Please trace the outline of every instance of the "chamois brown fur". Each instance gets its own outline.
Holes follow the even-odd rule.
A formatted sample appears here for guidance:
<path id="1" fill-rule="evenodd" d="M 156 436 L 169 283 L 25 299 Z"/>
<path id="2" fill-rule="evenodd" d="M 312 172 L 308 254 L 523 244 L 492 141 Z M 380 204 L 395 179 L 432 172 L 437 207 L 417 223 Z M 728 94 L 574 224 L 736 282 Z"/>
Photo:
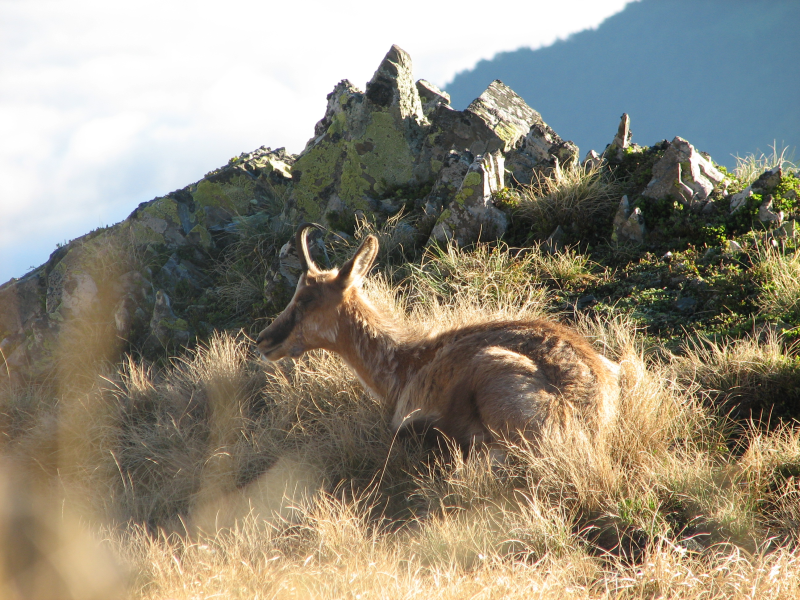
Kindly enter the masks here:
<path id="1" fill-rule="evenodd" d="M 402 326 L 373 307 L 360 288 L 360 282 L 372 266 L 379 247 L 376 237 L 366 237 L 352 259 L 339 270 L 319 271 L 308 254 L 305 224 L 298 229 L 296 243 L 304 272 L 289 306 L 257 337 L 257 347 L 264 357 L 275 361 L 286 356 L 299 357 L 305 351 L 320 348 L 339 354 L 373 395 L 385 403 L 394 429 L 434 427 L 465 449 L 476 443 L 491 444 L 503 438 L 514 443 L 532 441 L 554 427 L 567 427 L 577 416 L 596 433 L 606 427 L 613 417 L 618 393 L 618 366 L 598 354 L 584 337 L 565 326 L 544 320 L 496 321 L 467 325 L 434 334 L 423 334 Z"/>

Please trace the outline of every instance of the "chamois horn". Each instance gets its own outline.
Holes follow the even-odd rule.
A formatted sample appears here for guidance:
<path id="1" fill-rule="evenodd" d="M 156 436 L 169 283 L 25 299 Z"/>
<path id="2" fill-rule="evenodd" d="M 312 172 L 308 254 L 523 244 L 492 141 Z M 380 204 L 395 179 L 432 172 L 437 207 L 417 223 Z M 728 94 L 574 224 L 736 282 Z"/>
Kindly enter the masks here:
<path id="1" fill-rule="evenodd" d="M 316 223 L 304 222 L 298 226 L 295 237 L 295 245 L 298 256 L 300 260 L 300 264 L 301 268 L 304 272 L 309 270 L 310 267 L 317 268 L 309 253 L 307 239 L 307 230 L 313 227 L 317 228 L 321 230 L 326 230 L 323 226 Z"/>

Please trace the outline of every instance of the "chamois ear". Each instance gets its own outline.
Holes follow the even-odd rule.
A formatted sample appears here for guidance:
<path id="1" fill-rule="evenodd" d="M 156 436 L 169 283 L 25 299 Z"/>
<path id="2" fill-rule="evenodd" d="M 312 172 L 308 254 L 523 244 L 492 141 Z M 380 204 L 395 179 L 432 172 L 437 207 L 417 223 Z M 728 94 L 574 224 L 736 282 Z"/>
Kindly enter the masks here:
<path id="1" fill-rule="evenodd" d="M 373 235 L 369 235 L 364 239 L 353 257 L 341 267 L 337 276 L 337 280 L 343 288 L 360 285 L 361 281 L 371 268 L 377 256 L 379 245 L 377 238 Z"/>

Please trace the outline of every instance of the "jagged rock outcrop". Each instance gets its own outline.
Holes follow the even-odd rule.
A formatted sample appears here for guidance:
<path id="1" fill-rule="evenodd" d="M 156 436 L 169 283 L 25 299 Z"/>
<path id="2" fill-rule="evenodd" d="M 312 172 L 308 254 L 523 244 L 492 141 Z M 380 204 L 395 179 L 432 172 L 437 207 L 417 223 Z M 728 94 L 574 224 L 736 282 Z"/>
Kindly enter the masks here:
<path id="1" fill-rule="evenodd" d="M 469 166 L 477 156 L 500 153 L 504 159 L 504 169 L 510 173 L 512 180 L 504 183 L 511 184 L 530 183 L 536 169 L 546 173 L 560 161 L 565 165 L 577 155 L 578 149 L 570 142 L 563 141 L 542 119 L 538 112 L 529 107 L 519 96 L 497 79 L 474 101 L 463 111 L 457 111 L 442 102 L 431 113 L 426 145 L 422 149 L 421 160 L 429 160 L 437 175 L 430 192 L 420 203 L 424 208 L 426 216 L 432 223 L 452 203 Z M 478 240 L 464 232 L 456 237 L 469 243 Z M 473 232 L 481 230 L 478 223 L 468 226 Z M 441 236 L 441 228 L 437 234 Z"/>
<path id="2" fill-rule="evenodd" d="M 439 105 L 448 106 L 450 103 L 450 97 L 447 93 L 428 81 L 422 79 L 416 82 L 416 87 L 422 103 L 423 113 L 427 118 Z"/>
<path id="3" fill-rule="evenodd" d="M 618 128 L 617 134 L 604 152 L 604 157 L 611 162 L 620 163 L 623 158 L 625 150 L 632 146 L 632 132 L 630 128 L 630 118 L 627 113 L 623 113 Z"/>
<path id="4" fill-rule="evenodd" d="M 630 241 L 640 244 L 645 241 L 646 231 L 644 217 L 640 208 L 631 208 L 628 197 L 623 195 L 613 222 L 614 229 L 612 236 L 612 240 L 620 242 Z"/>
<path id="5" fill-rule="evenodd" d="M 338 229 L 351 222 L 357 210 L 373 212 L 381 209 L 380 200 L 392 196 L 398 188 L 418 189 L 432 181 L 435 174 L 430 163 L 418 160 L 425 140 L 425 118 L 418 90 L 412 78 L 410 57 L 399 47 L 393 45 L 363 92 L 346 80 L 340 82 L 328 96 L 328 103 L 325 115 L 315 126 L 315 134 L 292 168 L 293 184 L 287 215 L 291 219 L 321 220 Z"/>
<path id="6" fill-rule="evenodd" d="M 474 159 L 473 155 L 468 151 L 459 152 L 451 149 L 444 158 L 441 166 L 430 192 L 424 199 L 423 211 L 425 220 L 429 223 L 434 223 L 442 211 L 444 206 L 450 203 L 459 189 Z"/>
<path id="7" fill-rule="evenodd" d="M 695 211 L 703 210 L 707 206 L 709 197 L 717 184 L 723 180 L 724 176 L 713 164 L 711 160 L 702 155 L 688 141 L 676 136 L 663 156 L 653 167 L 652 178 L 641 195 L 649 198 L 660 199 L 671 197 Z"/>
<path id="8" fill-rule="evenodd" d="M 357 212 L 391 214 L 407 206 L 423 208 L 433 223 L 453 199 L 460 185 L 455 175 L 464 177 L 462 164 L 468 166 L 476 156 L 500 152 L 506 157 L 506 166 L 519 182 L 530 182 L 534 168 L 552 167 L 559 160 L 563 166 L 577 155 L 577 147 L 564 141 L 513 90 L 496 80 L 464 111 L 454 110 L 449 104 L 449 95 L 422 79 L 413 84 L 410 57 L 399 47 L 393 45 L 363 92 L 346 80 L 339 83 L 329 95 L 326 112 L 315 128 L 315 137 L 310 140 L 292 168 L 293 188 L 287 212 L 288 221 L 319 220 L 335 229 L 346 228 Z"/>
<path id="9" fill-rule="evenodd" d="M 730 212 L 735 213 L 742 209 L 746 204 L 748 199 L 752 197 L 754 193 L 759 194 L 771 194 L 780 183 L 783 175 L 783 171 L 780 165 L 767 170 L 758 177 L 755 181 L 740 192 L 733 194 L 730 198 Z M 791 193 L 797 194 L 792 189 Z"/>
<path id="10" fill-rule="evenodd" d="M 121 342 L 106 345 L 98 360 L 114 360 L 124 341 L 156 340 L 158 348 L 183 346 L 190 341 L 192 330 L 185 316 L 173 314 L 169 296 L 201 297 L 206 291 L 214 253 L 219 251 L 218 241 L 249 220 L 258 220 L 265 231 L 283 226 L 279 215 L 265 220 L 263 211 L 292 183 L 288 175 L 295 158 L 284 151 L 264 147 L 231 160 L 228 165 L 212 172 L 198 182 L 137 207 L 126 220 L 110 228 L 98 230 L 55 250 L 46 263 L 20 279 L 13 279 L 0 287 L 0 349 L 5 362 L 4 375 L 21 380 L 46 374 L 59 359 L 58 352 L 69 352 L 58 340 L 68 328 L 76 345 L 89 338 L 110 338 Z M 206 306 L 194 311 L 194 321 L 204 323 Z M 187 312 L 198 307 L 182 306 Z"/>
<path id="11" fill-rule="evenodd" d="M 480 154 L 501 151 L 505 158 L 505 167 L 511 174 L 515 183 L 526 184 L 531 182 L 534 170 L 546 170 L 554 167 L 557 162 L 564 166 L 578 157 L 578 148 L 571 142 L 564 141 L 543 120 L 540 114 L 525 104 L 524 100 L 500 81 L 496 79 L 464 112 L 472 126 L 472 135 L 466 148 L 474 154 Z"/>
<path id="12" fill-rule="evenodd" d="M 440 217 L 431 234 L 431 241 L 443 243 L 452 240 L 463 246 L 481 239 L 497 239 L 504 234 L 507 226 L 507 216 L 493 205 L 493 197 L 504 185 L 504 160 L 501 151 L 484 155 L 479 155 L 469 167 L 454 200 Z"/>

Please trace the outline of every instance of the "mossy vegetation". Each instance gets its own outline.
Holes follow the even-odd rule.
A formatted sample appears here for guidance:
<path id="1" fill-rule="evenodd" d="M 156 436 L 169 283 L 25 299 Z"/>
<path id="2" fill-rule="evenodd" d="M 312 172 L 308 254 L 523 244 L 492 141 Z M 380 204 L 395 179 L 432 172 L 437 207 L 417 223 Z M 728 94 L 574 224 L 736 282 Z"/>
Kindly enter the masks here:
<path id="1" fill-rule="evenodd" d="M 779 152 L 770 157 L 740 159 L 740 168 L 730 174 L 720 167 L 726 178 L 715 188 L 703 210 L 693 210 L 673 198 L 658 200 L 641 196 L 652 176 L 652 165 L 665 153 L 666 142 L 648 148 L 635 147 L 627 149 L 618 163 L 601 168 L 576 167 L 554 171 L 535 180 L 532 186 L 501 191 L 496 202 L 513 217 L 507 240 L 511 246 L 527 247 L 535 240 L 542 242 L 558 229 L 557 247 L 571 248 L 592 265 L 594 277 L 583 279 L 565 289 L 553 290 L 563 310 L 572 311 L 582 305 L 591 313 L 607 315 L 626 310 L 646 333 L 677 352 L 687 340 L 703 337 L 718 339 L 756 334 L 761 330 L 779 328 L 788 341 L 798 337 L 797 266 L 798 240 L 795 233 L 798 175 Z M 755 181 L 763 171 L 753 173 L 754 162 L 765 169 L 783 165 L 783 178 L 771 194 L 773 211 L 782 211 L 783 227 L 759 221 L 759 210 L 765 194 L 753 193 L 739 210 L 730 214 L 729 198 Z M 643 244 L 610 242 L 613 220 L 619 201 L 624 194 L 644 215 L 648 236 Z"/>

